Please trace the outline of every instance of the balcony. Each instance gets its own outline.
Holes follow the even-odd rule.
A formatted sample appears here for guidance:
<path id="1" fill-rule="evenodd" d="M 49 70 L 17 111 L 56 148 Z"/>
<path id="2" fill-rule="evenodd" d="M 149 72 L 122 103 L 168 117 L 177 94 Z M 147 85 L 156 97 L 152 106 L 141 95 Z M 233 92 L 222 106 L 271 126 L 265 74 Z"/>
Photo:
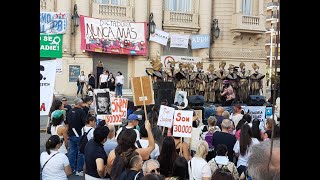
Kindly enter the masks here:
<path id="1" fill-rule="evenodd" d="M 271 45 L 271 41 L 272 40 L 268 39 L 266 40 L 265 41 L 265 46 L 270 46 Z M 274 49 L 277 45 L 276 42 L 276 39 L 273 39 L 272 45 Z M 280 42 L 278 46 L 279 48 L 280 46 Z"/>
<path id="2" fill-rule="evenodd" d="M 278 22 L 278 16 L 276 13 L 275 15 L 271 15 L 267 16 L 266 20 L 267 22 L 271 21 L 271 23 L 275 23 Z"/>
<path id="3" fill-rule="evenodd" d="M 92 17 L 96 18 L 105 19 L 120 20 L 129 21 L 133 21 L 133 8 L 132 3 L 129 3 L 129 6 L 123 6 L 108 4 L 104 4 L 93 2 L 92 3 Z"/>
<path id="4" fill-rule="evenodd" d="M 266 32 L 265 27 L 265 18 L 262 16 L 250 16 L 237 13 L 238 14 L 233 14 L 232 21 L 233 19 L 231 31 L 238 32 L 244 32 L 249 33 L 258 34 Z"/>
<path id="5" fill-rule="evenodd" d="M 271 2 L 267 4 L 267 10 L 271 10 L 274 11 L 279 10 L 279 3 L 277 2 Z"/>
<path id="6" fill-rule="evenodd" d="M 164 11 L 164 19 L 163 28 L 165 31 L 180 30 L 187 32 L 189 31 L 194 32 L 198 32 L 200 28 L 198 22 L 199 13 L 188 13 L 180 12 L 168 11 Z"/>
<path id="7" fill-rule="evenodd" d="M 55 1 L 56 0 L 40 0 L 40 11 L 47 12 L 52 12 L 54 11 Z"/>

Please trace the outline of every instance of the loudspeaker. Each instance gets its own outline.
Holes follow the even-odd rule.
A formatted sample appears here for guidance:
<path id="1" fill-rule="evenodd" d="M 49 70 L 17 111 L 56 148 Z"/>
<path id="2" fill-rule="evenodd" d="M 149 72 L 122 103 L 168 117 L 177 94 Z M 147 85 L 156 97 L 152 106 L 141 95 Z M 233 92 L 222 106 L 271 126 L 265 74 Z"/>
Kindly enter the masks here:
<path id="1" fill-rule="evenodd" d="M 153 83 L 154 96 L 155 100 L 155 104 L 157 105 L 161 105 L 161 102 L 165 99 L 167 99 L 168 103 L 168 105 L 170 105 L 174 103 L 174 97 L 175 93 L 174 86 L 173 82 L 157 82 Z"/>
<path id="2" fill-rule="evenodd" d="M 264 96 L 258 95 L 250 95 L 249 98 L 248 104 L 246 105 L 251 106 L 262 106 L 266 103 L 265 98 Z"/>
<path id="3" fill-rule="evenodd" d="M 195 106 L 203 106 L 205 101 L 204 98 L 204 96 L 200 95 L 191 95 L 193 96 L 188 96 L 188 104 L 190 107 Z"/>

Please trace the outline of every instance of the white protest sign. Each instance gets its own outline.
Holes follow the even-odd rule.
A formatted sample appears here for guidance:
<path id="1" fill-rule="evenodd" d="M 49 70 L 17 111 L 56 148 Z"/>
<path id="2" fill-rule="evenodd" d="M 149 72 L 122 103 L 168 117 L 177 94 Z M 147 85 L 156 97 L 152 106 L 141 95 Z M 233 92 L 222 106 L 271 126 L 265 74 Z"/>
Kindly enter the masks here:
<path id="1" fill-rule="evenodd" d="M 167 44 L 169 37 L 169 33 L 167 33 L 167 32 L 156 29 L 155 28 L 155 32 L 154 34 L 150 34 L 150 36 L 149 40 L 152 41 L 156 42 L 165 46 L 167 46 Z"/>
<path id="2" fill-rule="evenodd" d="M 173 136 L 178 137 L 191 137 L 192 129 L 193 111 L 179 110 L 175 110 L 174 115 L 173 132 Z"/>
<path id="3" fill-rule="evenodd" d="M 192 128 L 191 136 L 190 145 L 190 150 L 196 151 L 197 146 L 200 140 L 201 129 L 199 128 Z"/>
<path id="4" fill-rule="evenodd" d="M 111 107 L 112 115 L 106 115 L 105 118 L 107 124 L 112 125 L 118 125 L 122 124 L 123 119 L 126 119 L 127 117 L 127 111 L 128 99 L 124 98 L 114 98 L 112 102 L 111 103 Z"/>
<path id="5" fill-rule="evenodd" d="M 188 48 L 188 46 L 190 35 L 185 35 L 175 34 L 171 34 L 170 37 L 171 38 L 170 43 L 170 47 L 181 48 Z"/>
<path id="6" fill-rule="evenodd" d="M 266 106 L 246 106 L 243 108 L 246 114 L 248 112 L 251 116 L 252 118 L 252 122 L 254 119 L 258 119 L 261 122 L 263 123 L 260 123 L 260 128 L 264 127 L 265 125 L 265 114 Z"/>
<path id="7" fill-rule="evenodd" d="M 45 61 L 40 61 L 40 116 L 47 115 L 48 115 L 49 112 L 51 107 L 53 98 L 55 81 L 56 71 L 56 60 L 47 60 Z"/>
<path id="8" fill-rule="evenodd" d="M 171 128 L 173 123 L 173 118 L 175 109 L 174 108 L 163 105 L 161 105 L 160 108 L 159 114 L 158 121 L 157 125 L 160 126 Z"/>

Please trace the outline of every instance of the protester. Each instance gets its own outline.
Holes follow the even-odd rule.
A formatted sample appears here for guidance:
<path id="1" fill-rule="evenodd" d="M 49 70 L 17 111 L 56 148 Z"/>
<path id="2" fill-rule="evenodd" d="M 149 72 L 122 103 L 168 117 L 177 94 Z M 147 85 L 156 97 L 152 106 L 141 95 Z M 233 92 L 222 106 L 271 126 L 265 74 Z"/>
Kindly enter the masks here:
<path id="1" fill-rule="evenodd" d="M 217 131 L 213 134 L 213 139 L 212 144 L 215 148 L 219 144 L 224 144 L 227 146 L 228 150 L 228 155 L 229 161 L 233 162 L 234 155 L 233 150 L 234 144 L 236 143 L 236 139 L 235 136 L 229 133 L 230 128 L 232 128 L 232 124 L 231 120 L 225 119 L 224 119 L 221 124 L 222 130 L 221 132 Z M 215 157 L 216 153 L 216 151 L 214 151 L 214 156 L 212 157 Z"/>
<path id="2" fill-rule="evenodd" d="M 98 85 L 100 85 L 100 75 L 103 74 L 104 66 L 102 62 L 103 61 L 99 61 L 96 65 L 97 83 L 96 84 L 98 89 Z"/>
<path id="3" fill-rule="evenodd" d="M 136 106 L 136 110 L 132 113 L 135 114 L 138 116 L 139 120 L 139 125 L 138 123 L 139 127 L 140 127 L 144 125 L 145 119 L 145 114 L 143 108 L 142 110 L 142 106 Z M 151 122 L 149 118 L 150 123 L 151 125 Z"/>
<path id="4" fill-rule="evenodd" d="M 91 85 L 89 85 L 87 91 L 87 96 L 91 97 L 92 98 L 93 98 L 94 92 L 94 91 Z"/>
<path id="5" fill-rule="evenodd" d="M 230 118 L 234 123 L 235 127 L 236 127 L 238 123 L 243 117 L 242 113 L 241 115 L 242 107 L 238 104 L 236 105 L 234 105 L 233 109 L 233 113 L 232 113 Z"/>
<path id="6" fill-rule="evenodd" d="M 61 100 L 64 107 L 64 109 L 66 112 L 67 114 L 69 110 L 73 108 L 68 104 L 67 99 L 66 97 L 62 97 Z"/>
<path id="7" fill-rule="evenodd" d="M 273 140 L 272 153 L 272 158 L 270 159 L 270 156 L 271 142 L 263 142 L 259 144 L 252 146 L 251 151 L 251 155 L 248 160 L 248 169 L 247 167 L 248 174 L 251 178 L 252 179 L 262 180 L 269 179 L 276 180 L 280 180 L 280 138 Z M 269 159 L 270 160 L 271 160 L 269 165 Z"/>
<path id="8" fill-rule="evenodd" d="M 272 134 L 272 129 L 274 125 L 274 136 L 273 138 L 277 138 L 280 137 L 280 127 L 277 125 L 276 124 L 275 120 L 271 118 L 268 118 L 266 124 L 266 131 L 269 131 L 267 130 L 271 131 Z M 269 138 L 271 138 L 271 137 L 272 136 L 268 137 Z"/>
<path id="9" fill-rule="evenodd" d="M 94 136 L 94 131 L 96 127 L 96 118 L 93 116 L 88 116 L 87 121 L 86 119 L 86 124 L 81 130 L 81 134 L 84 135 L 84 133 L 87 133 L 87 139 L 89 140 L 93 138 Z"/>
<path id="10" fill-rule="evenodd" d="M 140 129 L 140 131 L 141 139 L 137 140 L 135 145 L 136 145 L 137 148 L 147 148 L 149 146 L 148 135 L 146 128 L 143 125 Z M 154 150 L 150 153 L 150 158 L 152 159 L 156 159 L 160 154 L 159 147 L 156 143 L 155 146 Z"/>
<path id="11" fill-rule="evenodd" d="M 56 110 L 64 110 L 64 106 L 62 102 L 62 101 L 59 100 L 54 98 L 53 102 L 52 103 L 51 107 L 48 114 L 47 130 L 48 135 L 49 134 L 51 134 L 52 116 L 52 113 Z"/>
<path id="12" fill-rule="evenodd" d="M 83 109 L 82 108 L 82 104 L 83 102 L 81 98 L 76 98 L 74 101 L 74 106 L 68 113 L 66 119 L 66 125 L 68 125 L 69 146 L 69 159 L 72 172 L 76 171 L 76 175 L 80 175 L 79 176 L 83 175 L 83 155 L 84 154 L 80 153 L 78 145 L 80 141 L 81 129 L 85 126 L 86 122 L 86 115 Z"/>
<path id="13" fill-rule="evenodd" d="M 68 157 L 63 153 L 59 153 L 58 150 L 62 144 L 60 139 L 58 135 L 52 135 L 47 141 L 45 147 L 46 145 L 46 151 L 41 153 L 40 157 L 40 161 L 42 174 L 42 178 L 43 180 L 50 179 L 54 180 L 53 179 L 65 180 L 69 179 L 67 177 L 71 175 L 71 169 L 69 163 Z"/>
<path id="14" fill-rule="evenodd" d="M 58 135 L 60 139 L 63 143 L 58 150 L 58 151 L 62 153 L 67 154 L 68 144 L 68 130 L 64 125 L 64 115 L 65 111 L 63 110 L 55 110 L 52 114 L 52 119 L 51 134 L 54 135 Z"/>
<path id="15" fill-rule="evenodd" d="M 107 84 L 109 76 L 109 72 L 110 71 L 106 70 L 102 72 L 104 73 L 99 76 L 99 81 L 100 89 L 104 89 L 108 87 L 108 84 Z"/>
<path id="16" fill-rule="evenodd" d="M 238 123 L 236 127 L 236 131 L 235 136 L 237 140 L 240 138 L 240 134 L 242 125 L 247 123 L 247 122 L 243 117 Z"/>
<path id="17" fill-rule="evenodd" d="M 201 125 L 201 121 L 197 114 L 195 110 L 193 110 L 193 116 L 192 127 L 194 128 L 198 128 L 199 125 Z"/>
<path id="18" fill-rule="evenodd" d="M 145 161 L 143 164 L 142 168 L 144 176 L 148 175 L 149 174 L 156 174 L 160 175 L 160 164 L 157 160 L 153 159 L 148 159 L 150 160 Z"/>
<path id="19" fill-rule="evenodd" d="M 124 161 L 124 165 L 125 169 L 121 174 L 119 179 L 122 180 L 139 180 L 143 177 L 143 173 L 141 172 L 143 163 L 142 157 L 139 154 L 139 153 L 133 150 L 131 150 L 125 154 Z"/>
<path id="20" fill-rule="evenodd" d="M 145 126 L 146 129 L 148 134 L 149 146 L 146 148 L 137 148 L 136 149 L 135 144 L 137 137 L 135 136 L 137 136 L 136 132 L 132 129 L 128 129 L 124 130 L 118 140 L 118 145 L 115 150 L 111 151 L 108 157 L 108 171 L 113 179 L 118 179 L 121 173 L 123 172 L 124 168 L 123 164 L 120 163 L 123 161 L 123 153 L 125 153 L 131 149 L 132 149 L 139 153 L 143 160 L 145 160 L 149 159 L 149 157 L 150 153 L 154 150 L 155 146 L 155 144 L 153 136 L 151 130 L 151 126 L 149 122 L 150 121 L 146 121 Z"/>
<path id="21" fill-rule="evenodd" d="M 217 169 L 224 168 L 228 169 L 233 176 L 235 180 L 239 179 L 239 175 L 236 167 L 234 163 L 230 161 L 229 160 L 227 155 L 228 153 L 227 146 L 223 144 L 219 144 L 218 146 L 217 144 L 216 150 L 217 154 L 215 158 L 211 159 L 208 163 L 208 164 L 210 167 L 212 174 L 214 174 Z"/>
<path id="22" fill-rule="evenodd" d="M 107 161 L 107 155 L 103 148 L 103 144 L 107 141 L 107 136 L 109 132 L 109 131 L 108 127 L 104 126 L 100 126 L 102 127 L 97 127 L 94 131 L 94 135 L 92 139 L 90 139 L 85 147 L 84 157 L 85 161 L 85 179 L 87 180 L 91 180 L 104 179 L 108 177 L 110 177 L 107 173 L 106 167 Z"/>
<path id="23" fill-rule="evenodd" d="M 120 71 L 119 70 L 115 79 L 116 89 L 116 96 L 118 97 L 122 97 L 122 89 L 124 82 L 124 77 Z"/>
<path id="24" fill-rule="evenodd" d="M 119 136 L 123 130 L 123 129 L 127 130 L 125 129 L 133 129 L 136 133 L 137 134 L 136 137 L 137 139 L 135 140 L 139 140 L 140 138 L 140 132 L 136 129 L 135 128 L 139 123 L 139 119 L 137 115 L 135 114 L 130 114 L 128 117 L 128 125 L 126 126 L 124 126 L 118 129 L 118 131 L 116 133 L 116 138 L 117 140 Z"/>
<path id="25" fill-rule="evenodd" d="M 252 131 L 252 136 L 258 140 L 259 141 L 263 141 L 263 138 L 262 137 L 264 133 L 259 129 L 260 124 L 260 120 L 256 119 L 254 120 L 253 120 L 251 129 Z"/>
<path id="26" fill-rule="evenodd" d="M 115 129 L 114 125 L 108 125 L 109 131 L 108 138 L 107 142 L 104 143 L 104 149 L 106 152 L 108 156 L 110 152 L 116 148 L 118 144 L 115 138 Z"/>
<path id="27" fill-rule="evenodd" d="M 185 157 L 185 158 L 187 161 L 190 160 L 189 145 L 185 142 L 182 141 L 184 140 L 181 141 L 182 138 L 178 137 L 175 137 L 173 136 L 175 143 L 176 152 L 181 156 Z"/>
<path id="28" fill-rule="evenodd" d="M 208 144 L 206 141 L 200 140 L 196 147 L 196 153 L 192 159 L 188 162 L 188 166 L 189 178 L 191 180 L 210 180 L 211 178 L 211 172 L 210 167 L 205 159 L 208 153 Z"/>
<path id="29" fill-rule="evenodd" d="M 259 141 L 255 138 L 253 138 L 251 129 L 249 125 L 248 124 L 244 124 L 241 129 L 240 139 L 236 141 L 233 150 L 235 152 L 235 156 L 238 157 L 237 166 L 237 168 L 239 175 L 246 171 L 247 167 L 247 162 L 250 155 L 251 155 L 250 150 L 253 145 L 258 144 L 259 144 Z"/>
<path id="30" fill-rule="evenodd" d="M 108 79 L 108 87 L 110 90 L 110 91 L 114 92 L 115 90 L 115 78 L 112 73 L 110 73 Z"/>
<path id="31" fill-rule="evenodd" d="M 188 180 L 189 177 L 188 172 L 188 162 L 184 157 L 178 156 L 175 160 L 174 162 L 172 172 L 173 170 L 172 177 L 179 179 L 177 180 Z"/>
<path id="32" fill-rule="evenodd" d="M 95 85 L 95 80 L 96 82 L 95 77 L 92 71 L 89 75 L 88 73 L 88 85 L 89 85 L 93 88 L 97 87 Z"/>
<path id="33" fill-rule="evenodd" d="M 165 176 L 166 177 L 171 177 L 173 174 L 173 165 L 177 157 L 179 156 L 177 152 L 176 153 L 175 142 L 173 138 L 174 137 L 168 136 L 164 138 L 160 154 L 157 160 L 159 161 L 160 165 L 160 174 Z"/>
<path id="34" fill-rule="evenodd" d="M 222 115 L 224 118 L 225 119 L 230 119 L 230 113 L 228 111 L 224 111 L 222 114 Z"/>
<path id="35" fill-rule="evenodd" d="M 223 91 L 224 92 L 220 93 L 221 97 L 225 97 L 225 101 L 223 103 L 222 101 L 222 106 L 229 106 L 233 104 L 234 103 L 235 95 L 233 87 L 231 85 L 228 80 L 224 80 L 223 83 L 224 84 L 223 89 Z"/>
<path id="36" fill-rule="evenodd" d="M 216 108 L 216 113 L 215 117 L 217 120 L 217 125 L 221 130 L 221 124 L 224 119 L 225 119 L 223 115 L 222 117 L 222 113 L 224 112 L 224 108 L 220 106 Z"/>
<path id="37" fill-rule="evenodd" d="M 81 73 L 78 77 L 77 87 L 78 85 L 77 93 L 77 97 L 78 97 L 82 97 L 83 93 L 83 88 L 85 84 L 85 78 L 86 80 L 84 73 L 84 71 L 81 71 Z M 80 96 L 79 96 L 79 92 L 80 92 Z"/>

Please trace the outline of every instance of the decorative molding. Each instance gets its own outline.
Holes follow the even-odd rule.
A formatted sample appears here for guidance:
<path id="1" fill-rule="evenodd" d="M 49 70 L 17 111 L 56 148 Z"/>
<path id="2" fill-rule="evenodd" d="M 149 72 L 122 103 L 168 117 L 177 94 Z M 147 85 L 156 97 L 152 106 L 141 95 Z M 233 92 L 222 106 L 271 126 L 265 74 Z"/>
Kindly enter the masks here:
<path id="1" fill-rule="evenodd" d="M 259 44 L 259 40 L 263 37 L 263 34 L 256 34 L 254 38 L 254 46 L 257 46 Z"/>
<path id="2" fill-rule="evenodd" d="M 254 59 L 261 60 L 265 61 L 266 57 L 266 52 L 264 51 L 251 51 L 253 52 L 245 51 L 231 51 L 217 50 L 213 50 L 213 58 L 215 59 L 219 58 L 236 59 Z"/>
<path id="3" fill-rule="evenodd" d="M 241 35 L 241 33 L 239 32 L 235 32 L 235 31 L 231 33 L 232 35 L 231 34 L 233 42 L 231 43 L 235 44 L 237 40 L 237 38 L 238 40 Z"/>

